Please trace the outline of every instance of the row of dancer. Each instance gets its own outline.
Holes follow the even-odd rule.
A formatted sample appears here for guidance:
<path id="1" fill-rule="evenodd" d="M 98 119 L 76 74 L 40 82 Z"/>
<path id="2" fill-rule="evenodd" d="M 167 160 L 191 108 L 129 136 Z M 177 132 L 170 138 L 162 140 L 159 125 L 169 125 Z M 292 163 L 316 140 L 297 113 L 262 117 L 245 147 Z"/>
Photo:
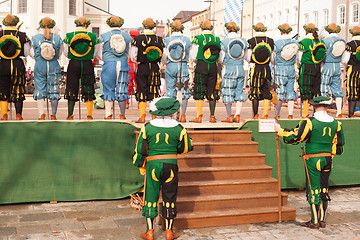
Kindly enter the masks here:
<path id="1" fill-rule="evenodd" d="M 152 31 L 157 25 L 150 17 L 143 21 L 144 33 L 133 37 L 119 29 L 125 21 L 121 18 L 114 16 L 108 18 L 107 23 L 111 29 L 97 39 L 96 34 L 86 31 L 91 22 L 84 17 L 75 20 L 76 30 L 67 34 L 63 41 L 58 34 L 52 33 L 51 29 L 56 25 L 55 21 L 45 16 L 39 23 L 40 33 L 30 39 L 16 27 L 19 21 L 18 17 L 9 14 L 3 21 L 6 28 L 0 32 L 0 55 L 2 64 L 0 64 L 0 103 L 3 121 L 7 119 L 8 102 L 15 102 L 16 118 L 21 121 L 22 105 L 24 98 L 25 68 L 23 59 L 29 55 L 35 58 L 35 86 L 34 97 L 38 105 L 40 119 L 45 119 L 44 103 L 46 98 L 51 100 L 52 111 L 51 119 L 56 119 L 57 104 L 60 98 L 59 85 L 61 70 L 58 60 L 62 52 L 70 59 L 68 67 L 65 97 L 68 101 L 68 119 L 72 121 L 75 102 L 79 100 L 79 79 L 81 79 L 81 96 L 87 107 L 87 119 L 92 119 L 95 77 L 92 60 L 95 56 L 104 61 L 101 76 L 103 87 L 102 97 L 105 101 L 105 119 L 112 119 L 111 109 L 114 101 L 118 101 L 120 108 L 120 119 L 125 119 L 126 100 L 129 100 L 128 87 L 130 77 L 128 59 L 137 64 L 136 77 L 137 90 L 135 96 L 139 103 L 140 117 L 137 122 L 145 122 L 146 102 L 159 96 L 160 80 L 160 62 L 166 65 L 165 75 L 166 87 L 165 96 L 174 98 L 178 97 L 182 102 L 180 122 L 186 122 L 186 111 L 188 100 L 191 94 L 196 101 L 197 115 L 191 122 L 202 122 L 202 110 L 205 97 L 209 101 L 210 113 L 210 122 L 216 122 L 215 113 L 216 101 L 222 96 L 228 116 L 223 122 L 239 122 L 242 103 L 249 98 L 252 102 L 254 118 L 258 118 L 258 106 L 260 100 L 264 100 L 264 110 L 262 118 L 268 118 L 268 107 L 272 98 L 271 88 L 275 89 L 279 99 L 275 116 L 278 117 L 283 100 L 288 101 L 289 116 L 291 120 L 296 95 L 294 88 L 296 65 L 300 70 L 298 83 L 303 104 L 303 117 L 307 117 L 309 106 L 308 101 L 318 95 L 335 97 L 338 112 L 336 117 L 341 117 L 341 99 L 343 95 L 340 85 L 340 62 L 349 66 L 347 86 L 347 92 L 349 103 L 349 117 L 353 117 L 355 103 L 358 99 L 358 90 L 360 58 L 356 47 L 359 43 L 360 27 L 354 27 L 350 31 L 355 38 L 347 44 L 335 35 L 341 30 L 336 24 L 330 24 L 325 29 L 331 34 L 323 41 L 318 39 L 316 26 L 309 24 L 304 26 L 307 36 L 298 43 L 289 36 L 292 29 L 287 23 L 278 27 L 282 35 L 281 39 L 275 41 L 265 35 L 267 29 L 261 22 L 253 26 L 256 36 L 246 41 L 238 35 L 239 28 L 233 21 L 225 24 L 229 36 L 222 40 L 213 35 L 211 21 L 204 21 L 199 25 L 203 32 L 192 41 L 181 33 L 184 28 L 179 20 L 169 24 L 173 34 L 164 40 Z M 244 91 L 244 59 L 250 63 L 250 93 L 248 97 Z M 196 63 L 193 79 L 189 76 L 188 63 Z M 274 65 L 275 84 L 271 85 L 272 76 L 270 62 Z M 236 102 L 236 113 L 232 115 L 231 108 Z M 222 64 L 222 75 L 219 70 L 219 63 Z"/>

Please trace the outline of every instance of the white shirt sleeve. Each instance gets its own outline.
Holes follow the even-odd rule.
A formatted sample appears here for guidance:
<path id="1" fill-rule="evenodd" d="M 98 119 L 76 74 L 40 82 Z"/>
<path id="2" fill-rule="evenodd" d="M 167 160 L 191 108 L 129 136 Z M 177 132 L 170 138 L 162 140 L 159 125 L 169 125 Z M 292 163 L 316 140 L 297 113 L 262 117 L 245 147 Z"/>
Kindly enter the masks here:
<path id="1" fill-rule="evenodd" d="M 224 50 L 221 50 L 220 53 L 218 61 L 221 65 L 222 64 L 225 57 L 225 53 L 226 54 Z"/>
<path id="2" fill-rule="evenodd" d="M 135 63 L 137 62 L 138 48 L 135 46 L 131 45 L 129 51 L 129 55 L 132 61 Z"/>
<path id="3" fill-rule="evenodd" d="M 351 53 L 349 51 L 345 51 L 343 54 L 341 61 L 341 64 L 345 67 L 347 67 L 348 63 L 348 62 L 350 59 Z"/>
<path id="4" fill-rule="evenodd" d="M 30 57 L 34 59 L 35 51 L 34 52 L 34 47 L 31 47 L 29 54 Z"/>
<path id="5" fill-rule="evenodd" d="M 298 51 L 297 53 L 296 60 L 297 68 L 299 69 L 301 66 L 301 61 L 303 53 L 303 51 Z"/>
<path id="6" fill-rule="evenodd" d="M 251 61 L 252 49 L 247 49 L 247 51 L 246 51 L 244 59 L 248 62 L 250 63 Z"/>
<path id="7" fill-rule="evenodd" d="M 103 50 L 103 43 L 100 43 L 95 46 L 98 46 L 96 53 L 95 51 L 95 56 L 100 60 L 102 61 L 103 59 L 103 54 L 102 56 Z"/>
<path id="8" fill-rule="evenodd" d="M 98 44 L 95 45 L 94 54 L 94 59 L 96 55 L 98 58 L 99 54 L 99 51 L 101 51 L 101 58 L 102 56 L 102 45 L 98 43 Z"/>
<path id="9" fill-rule="evenodd" d="M 31 48 L 32 48 L 30 44 L 30 42 L 28 42 L 24 44 L 24 56 L 26 57 L 30 55 Z"/>
<path id="10" fill-rule="evenodd" d="M 164 49 L 162 57 L 161 62 L 163 65 L 167 65 L 167 54 L 165 49 Z"/>
<path id="11" fill-rule="evenodd" d="M 275 62 L 276 52 L 274 51 L 273 50 L 271 54 L 271 58 L 270 62 L 275 66 Z"/>
<path id="12" fill-rule="evenodd" d="M 190 48 L 189 59 L 194 62 L 196 59 L 196 58 L 198 51 L 199 46 L 196 44 L 192 44 Z"/>
<path id="13" fill-rule="evenodd" d="M 69 45 L 65 43 L 63 43 L 63 51 L 64 49 L 63 53 L 65 57 L 68 57 L 68 53 Z"/>
<path id="14" fill-rule="evenodd" d="M 64 51 L 64 46 L 62 43 L 59 50 L 59 56 L 61 56 Z"/>

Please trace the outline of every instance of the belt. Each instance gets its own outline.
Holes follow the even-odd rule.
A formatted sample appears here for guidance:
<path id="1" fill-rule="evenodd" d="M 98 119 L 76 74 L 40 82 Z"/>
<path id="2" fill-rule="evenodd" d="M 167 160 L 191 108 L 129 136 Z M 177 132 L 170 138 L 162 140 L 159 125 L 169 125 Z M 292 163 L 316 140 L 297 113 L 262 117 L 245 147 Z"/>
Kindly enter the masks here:
<path id="1" fill-rule="evenodd" d="M 318 153 L 314 154 L 307 154 L 303 156 L 305 160 L 308 160 L 309 158 L 316 157 L 326 157 L 331 156 L 331 153 Z"/>
<path id="2" fill-rule="evenodd" d="M 157 155 L 149 156 L 145 159 L 148 161 L 154 160 L 165 159 L 177 159 L 177 155 L 175 154 L 167 154 L 163 155 Z"/>

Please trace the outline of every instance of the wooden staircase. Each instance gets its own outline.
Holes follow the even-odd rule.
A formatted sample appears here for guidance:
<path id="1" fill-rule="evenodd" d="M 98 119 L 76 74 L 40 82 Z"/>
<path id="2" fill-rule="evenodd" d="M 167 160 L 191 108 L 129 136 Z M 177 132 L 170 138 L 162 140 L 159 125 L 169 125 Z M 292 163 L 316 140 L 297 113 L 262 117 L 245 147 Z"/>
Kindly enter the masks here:
<path id="1" fill-rule="evenodd" d="M 228 225 L 249 223 L 268 222 L 278 221 L 278 204 L 277 179 L 272 178 L 272 167 L 265 165 L 265 155 L 258 153 L 258 143 L 251 142 L 251 131 L 225 130 L 188 130 L 193 142 L 194 150 L 188 154 L 178 155 L 179 175 L 179 183 L 177 203 L 178 213 L 174 224 L 177 229 Z M 296 213 L 294 209 L 287 206 L 287 195 L 282 193 L 282 220 L 295 220 Z"/>

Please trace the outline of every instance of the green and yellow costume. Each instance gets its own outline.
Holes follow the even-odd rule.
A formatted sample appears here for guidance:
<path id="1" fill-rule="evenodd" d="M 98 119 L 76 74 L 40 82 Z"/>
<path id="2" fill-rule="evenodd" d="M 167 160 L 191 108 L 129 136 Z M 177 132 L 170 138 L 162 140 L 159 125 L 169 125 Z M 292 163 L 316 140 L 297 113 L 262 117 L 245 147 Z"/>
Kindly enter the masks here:
<path id="1" fill-rule="evenodd" d="M 294 145 L 305 141 L 305 150 L 306 154 L 304 157 L 308 171 L 310 182 L 307 179 L 306 189 L 307 199 L 311 207 L 312 214 L 312 218 L 311 222 L 316 224 L 319 221 L 324 221 L 325 217 L 325 214 L 330 198 L 328 193 L 329 185 L 328 181 L 332 167 L 332 159 L 335 155 L 339 155 L 343 153 L 343 146 L 345 143 L 341 122 L 331 118 L 327 115 L 328 119 L 332 119 L 334 121 L 320 121 L 323 119 L 318 120 L 315 112 L 315 117 L 306 118 L 300 121 L 298 125 L 295 129 L 280 129 L 278 132 L 279 136 L 283 137 L 285 143 Z"/>
<path id="2" fill-rule="evenodd" d="M 145 200 L 143 210 L 143 216 L 148 219 L 148 228 L 151 229 L 152 224 L 149 224 L 149 220 L 152 221 L 158 214 L 158 203 L 160 188 L 162 188 L 162 198 L 163 200 L 161 214 L 165 220 L 173 220 L 176 216 L 177 212 L 176 203 L 178 183 L 178 168 L 176 155 L 189 152 L 193 149 L 191 140 L 185 128 L 176 121 L 169 117 L 158 117 L 146 124 L 142 127 L 137 141 L 133 163 L 135 166 L 139 167 L 140 173 L 144 174 L 146 171 Z M 161 100 L 155 99 L 153 105 L 158 105 L 158 110 L 154 111 L 153 107 L 150 107 L 150 114 L 158 116 L 166 116 L 175 113 L 181 104 L 176 99 L 168 98 L 160 98 Z M 161 107 L 168 109 L 171 108 L 170 110 L 160 110 Z"/>

